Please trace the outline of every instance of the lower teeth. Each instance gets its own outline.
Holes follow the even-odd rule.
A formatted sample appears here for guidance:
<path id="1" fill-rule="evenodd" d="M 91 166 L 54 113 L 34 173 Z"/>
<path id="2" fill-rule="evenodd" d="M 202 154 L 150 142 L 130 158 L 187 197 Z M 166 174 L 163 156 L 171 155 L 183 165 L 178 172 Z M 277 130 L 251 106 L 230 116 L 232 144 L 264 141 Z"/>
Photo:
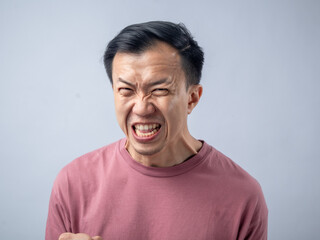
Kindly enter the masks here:
<path id="1" fill-rule="evenodd" d="M 147 133 L 143 133 L 136 129 L 136 134 L 140 137 L 148 137 L 155 134 L 155 133 L 159 130 L 155 129 L 152 131 Z"/>

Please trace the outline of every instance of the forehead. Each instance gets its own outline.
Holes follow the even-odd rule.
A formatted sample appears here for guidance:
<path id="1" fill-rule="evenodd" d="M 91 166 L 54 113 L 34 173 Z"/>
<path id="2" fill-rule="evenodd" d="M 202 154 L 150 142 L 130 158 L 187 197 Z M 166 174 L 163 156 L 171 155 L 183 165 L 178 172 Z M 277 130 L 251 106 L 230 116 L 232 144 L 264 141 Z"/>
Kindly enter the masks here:
<path id="1" fill-rule="evenodd" d="M 133 53 L 129 53 L 119 52 L 115 55 L 112 68 L 113 70 L 113 77 L 120 77 L 117 75 L 124 75 L 137 74 L 145 76 L 149 74 L 162 74 L 171 73 L 177 71 L 181 71 L 180 56 L 178 50 L 165 43 L 161 42 L 157 42 L 157 43 L 141 53 L 137 54 Z"/>

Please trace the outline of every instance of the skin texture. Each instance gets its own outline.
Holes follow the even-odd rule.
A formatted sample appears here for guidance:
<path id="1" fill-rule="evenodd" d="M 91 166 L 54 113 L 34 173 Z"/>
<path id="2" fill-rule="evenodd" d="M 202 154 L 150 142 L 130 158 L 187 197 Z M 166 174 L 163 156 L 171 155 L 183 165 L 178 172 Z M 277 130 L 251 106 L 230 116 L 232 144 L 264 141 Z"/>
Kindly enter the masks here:
<path id="1" fill-rule="evenodd" d="M 202 93 L 202 85 L 194 85 L 190 86 L 186 90 L 186 80 L 184 72 L 181 67 L 180 57 L 176 49 L 165 43 L 158 42 L 147 50 L 140 54 L 124 53 L 117 53 L 113 61 L 113 88 L 116 114 L 119 125 L 127 137 L 127 141 L 126 146 L 128 151 L 135 160 L 146 166 L 163 167 L 167 167 L 179 164 L 196 153 L 201 147 L 201 143 L 192 137 L 189 132 L 187 126 L 187 117 L 199 101 Z M 134 127 L 136 123 L 147 124 L 160 124 L 161 128 L 155 137 L 149 140 L 136 138 Z"/>

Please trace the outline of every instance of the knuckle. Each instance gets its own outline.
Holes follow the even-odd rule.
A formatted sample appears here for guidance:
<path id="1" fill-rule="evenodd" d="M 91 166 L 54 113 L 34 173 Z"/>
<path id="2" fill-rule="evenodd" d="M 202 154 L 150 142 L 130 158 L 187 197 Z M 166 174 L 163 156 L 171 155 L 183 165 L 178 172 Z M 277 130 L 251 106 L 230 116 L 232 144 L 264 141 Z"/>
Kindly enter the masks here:
<path id="1" fill-rule="evenodd" d="M 75 238 L 72 240 L 91 240 L 92 239 L 91 236 L 87 235 L 89 234 L 81 233 L 77 233 L 79 234 L 75 234 Z"/>
<path id="2" fill-rule="evenodd" d="M 92 237 L 92 240 L 103 240 L 103 238 L 99 236 L 96 236 Z"/>
<path id="3" fill-rule="evenodd" d="M 67 240 L 72 239 L 72 235 L 74 235 L 74 234 L 66 232 L 67 233 L 63 233 L 60 235 L 58 240 Z"/>

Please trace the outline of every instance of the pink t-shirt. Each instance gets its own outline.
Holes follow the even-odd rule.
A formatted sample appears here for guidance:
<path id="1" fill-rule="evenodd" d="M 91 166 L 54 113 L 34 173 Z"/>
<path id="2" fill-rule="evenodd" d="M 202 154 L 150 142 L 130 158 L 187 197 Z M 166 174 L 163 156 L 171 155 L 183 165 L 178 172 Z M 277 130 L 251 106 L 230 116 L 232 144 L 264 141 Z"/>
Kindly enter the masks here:
<path id="1" fill-rule="evenodd" d="M 267 239 L 267 207 L 260 187 L 256 180 L 231 160 L 215 149 L 204 142 L 200 151 L 187 161 L 172 167 L 164 168 L 146 167 L 132 159 L 124 146 L 126 139 L 122 140 L 89 153 L 75 160 L 62 169 L 55 181 L 50 200 L 46 232 L 46 240 L 58 240 L 59 235 L 64 232 L 86 233 L 92 236 L 99 235 L 106 240 L 194 240 L 204 240 L 208 239 L 221 240 L 249 239 L 254 240 Z"/>

